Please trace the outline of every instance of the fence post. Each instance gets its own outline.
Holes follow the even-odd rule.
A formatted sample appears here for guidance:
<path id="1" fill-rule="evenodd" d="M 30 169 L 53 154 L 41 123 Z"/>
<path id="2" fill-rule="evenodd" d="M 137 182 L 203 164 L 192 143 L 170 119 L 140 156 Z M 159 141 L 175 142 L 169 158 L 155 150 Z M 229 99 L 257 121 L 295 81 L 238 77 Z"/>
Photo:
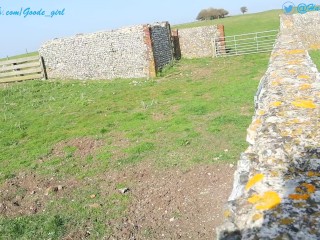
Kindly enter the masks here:
<path id="1" fill-rule="evenodd" d="M 259 50 L 259 46 L 258 33 L 256 33 L 256 41 L 257 51 L 256 51 L 258 54 Z"/>
<path id="2" fill-rule="evenodd" d="M 237 51 L 236 37 L 234 36 L 233 35 L 234 41 L 234 43 L 236 55 L 238 54 Z"/>
<path id="3" fill-rule="evenodd" d="M 216 40 L 215 38 L 212 39 L 212 43 L 213 47 L 212 45 L 213 49 L 213 57 L 214 59 L 217 55 Z"/>
<path id="4" fill-rule="evenodd" d="M 41 68 L 42 68 L 43 77 L 46 81 L 48 78 L 45 65 L 44 58 L 43 57 L 39 55 Z"/>

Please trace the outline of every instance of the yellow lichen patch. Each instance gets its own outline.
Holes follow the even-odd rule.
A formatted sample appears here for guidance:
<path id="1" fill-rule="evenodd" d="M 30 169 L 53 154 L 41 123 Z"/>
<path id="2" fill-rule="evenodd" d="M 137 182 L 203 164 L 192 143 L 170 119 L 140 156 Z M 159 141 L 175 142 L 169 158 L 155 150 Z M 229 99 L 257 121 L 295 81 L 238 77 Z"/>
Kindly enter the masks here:
<path id="1" fill-rule="evenodd" d="M 310 47 L 310 49 L 314 50 L 319 49 L 320 49 L 320 44 L 311 44 Z"/>
<path id="2" fill-rule="evenodd" d="M 290 61 L 289 60 L 288 65 L 300 65 L 302 62 L 302 60 L 292 60 L 294 61 Z"/>
<path id="3" fill-rule="evenodd" d="M 248 190 L 254 186 L 255 184 L 263 180 L 264 176 L 263 174 L 257 174 L 251 178 L 246 185 L 245 189 Z"/>
<path id="4" fill-rule="evenodd" d="M 262 214 L 258 213 L 256 214 L 252 217 L 253 222 L 254 221 L 256 221 L 262 218 L 264 216 Z"/>
<path id="5" fill-rule="evenodd" d="M 299 75 L 298 78 L 302 79 L 306 79 L 307 80 L 312 78 L 308 75 Z"/>
<path id="6" fill-rule="evenodd" d="M 289 69 L 288 72 L 292 74 L 295 74 L 297 72 L 293 69 Z"/>
<path id="7" fill-rule="evenodd" d="M 280 84 L 283 79 L 284 78 L 280 78 L 272 77 L 276 80 L 273 80 L 271 84 L 274 86 L 276 86 L 280 85 Z"/>
<path id="8" fill-rule="evenodd" d="M 306 200 L 311 197 L 310 196 L 309 194 L 308 194 L 290 194 L 289 197 L 290 199 L 297 200 Z"/>
<path id="9" fill-rule="evenodd" d="M 249 199 L 248 197 L 248 202 L 254 204 L 258 202 L 261 198 L 259 195 L 256 194 L 252 195 Z"/>
<path id="10" fill-rule="evenodd" d="M 282 105 L 282 102 L 278 101 L 274 102 L 272 102 L 271 105 L 275 107 L 278 107 Z"/>
<path id="11" fill-rule="evenodd" d="M 254 121 L 253 122 L 250 126 L 249 128 L 251 129 L 249 130 L 256 131 L 261 124 L 262 122 L 260 118 L 259 118 Z"/>
<path id="12" fill-rule="evenodd" d="M 309 84 L 303 84 L 300 86 L 300 90 L 307 90 L 311 88 L 311 85 Z"/>
<path id="13" fill-rule="evenodd" d="M 256 209 L 259 210 L 269 210 L 274 208 L 281 203 L 281 199 L 277 192 L 269 191 L 267 192 L 265 192 L 263 196 L 261 196 L 259 201 L 257 202 Z"/>
<path id="14" fill-rule="evenodd" d="M 271 171 L 270 174 L 272 177 L 278 177 L 279 176 L 279 172 L 275 171 Z"/>
<path id="15" fill-rule="evenodd" d="M 267 210 L 271 209 L 275 207 L 281 203 L 281 199 L 277 193 L 272 191 L 267 191 L 269 192 L 265 192 L 262 196 L 256 194 L 249 198 L 248 201 L 249 203 L 256 204 L 256 209 L 261 210 Z"/>
<path id="16" fill-rule="evenodd" d="M 283 218 L 285 219 L 281 219 L 280 222 L 281 225 L 288 225 L 294 223 L 294 220 L 289 218 Z"/>
<path id="17" fill-rule="evenodd" d="M 316 108 L 316 106 L 313 101 L 309 100 L 298 100 L 291 103 L 293 104 L 293 105 L 297 107 L 305 108 L 309 108 L 312 109 Z"/>
<path id="18" fill-rule="evenodd" d="M 289 125 L 302 123 L 301 122 L 299 119 L 295 118 L 290 120 L 286 123 Z"/>
<path id="19" fill-rule="evenodd" d="M 306 183 L 304 183 L 300 185 L 306 188 L 308 193 L 314 193 L 316 191 L 316 187 L 314 185 Z"/>
<path id="20" fill-rule="evenodd" d="M 227 218 L 231 217 L 231 212 L 229 210 L 225 210 L 227 211 L 224 211 L 224 216 Z"/>
<path id="21" fill-rule="evenodd" d="M 291 135 L 294 136 L 300 136 L 303 132 L 302 128 L 297 128 L 293 130 Z"/>
<path id="22" fill-rule="evenodd" d="M 320 176 L 320 172 L 310 171 L 307 173 L 308 178 L 309 177 L 319 177 Z"/>
<path id="23" fill-rule="evenodd" d="M 288 131 L 284 130 L 283 129 L 280 133 L 281 138 L 282 137 L 286 137 L 291 135 Z"/>
<path id="24" fill-rule="evenodd" d="M 305 52 L 305 50 L 301 49 L 296 49 L 292 50 L 289 50 L 285 51 L 285 54 L 300 54 Z"/>
<path id="25" fill-rule="evenodd" d="M 280 82 L 276 80 L 274 82 L 273 80 L 271 84 L 273 85 L 271 86 L 276 86 L 280 85 Z"/>
<path id="26" fill-rule="evenodd" d="M 272 53 L 271 56 L 273 58 L 277 57 L 277 56 L 281 55 L 279 50 L 277 53 L 276 51 Z"/>
<path id="27" fill-rule="evenodd" d="M 259 110 L 258 112 L 257 110 L 257 115 L 261 115 L 260 116 L 265 114 L 265 111 L 263 110 Z"/>

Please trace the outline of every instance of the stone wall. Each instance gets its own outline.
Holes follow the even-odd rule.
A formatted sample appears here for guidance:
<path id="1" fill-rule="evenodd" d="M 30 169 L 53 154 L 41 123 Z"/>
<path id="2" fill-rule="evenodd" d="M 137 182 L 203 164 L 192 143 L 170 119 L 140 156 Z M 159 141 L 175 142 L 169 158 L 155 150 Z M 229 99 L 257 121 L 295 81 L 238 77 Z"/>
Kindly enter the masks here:
<path id="1" fill-rule="evenodd" d="M 141 25 L 112 31 L 108 31 L 82 35 L 78 35 L 73 37 L 57 39 L 45 43 L 39 50 L 40 54 L 44 59 L 47 71 L 48 78 L 57 78 L 64 79 L 68 78 L 75 79 L 104 79 L 121 78 L 136 77 L 136 78 L 148 76 L 149 71 L 146 59 L 147 52 L 147 48 L 144 42 L 143 26 Z"/>
<path id="2" fill-rule="evenodd" d="M 103 79 L 126 78 L 136 78 L 153 77 L 156 75 L 156 71 L 161 69 L 165 65 L 171 62 L 173 57 L 173 51 L 170 42 L 170 26 L 167 22 L 151 25 L 141 25 L 114 30 L 74 36 L 66 38 L 55 39 L 42 45 L 39 51 L 44 60 L 47 71 L 48 78 L 71 79 Z"/>
<path id="3" fill-rule="evenodd" d="M 290 20 L 288 21 L 292 21 L 292 27 L 297 34 L 299 34 L 300 38 L 302 42 L 306 48 L 315 48 L 319 49 L 320 47 L 320 33 L 319 29 L 320 25 L 320 16 L 319 12 L 310 12 L 306 14 L 296 14 L 289 16 Z M 282 24 L 287 20 L 284 16 L 282 19 Z"/>
<path id="4" fill-rule="evenodd" d="M 133 26 L 111 31 L 105 31 L 88 34 L 81 34 L 71 37 L 56 39 L 44 43 L 39 50 L 40 55 L 43 57 L 47 73 L 49 79 L 103 79 L 126 78 L 144 78 L 155 77 L 157 72 L 161 71 L 163 67 L 172 62 L 174 58 L 179 59 L 181 55 L 186 58 L 213 57 L 213 40 L 224 36 L 223 26 L 212 26 L 192 28 L 179 30 L 178 36 L 171 36 L 170 24 L 166 22 L 153 24 Z"/>
<path id="5" fill-rule="evenodd" d="M 251 124 L 248 129 L 247 141 L 250 145 L 246 151 L 241 155 L 234 178 L 234 187 L 229 199 L 225 213 L 226 221 L 218 230 L 218 239 L 320 239 L 320 129 L 320 76 L 307 51 L 308 42 L 310 38 L 314 44 L 318 43 L 314 37 L 301 35 L 300 25 L 296 27 L 298 16 L 281 16 L 281 29 L 271 56 L 269 66 L 265 75 L 262 79 L 255 99 L 256 103 L 256 110 Z M 314 20 L 312 14 L 302 16 L 312 24 Z"/>
<path id="6" fill-rule="evenodd" d="M 172 62 L 173 60 L 173 47 L 171 39 L 171 31 L 170 26 L 168 22 L 166 22 L 162 23 L 154 24 L 150 26 L 151 36 L 153 47 L 153 52 L 155 63 L 156 70 L 157 72 L 161 70 L 164 66 Z"/>
<path id="7" fill-rule="evenodd" d="M 220 37 L 220 33 L 218 30 L 217 26 L 208 26 L 204 27 L 199 27 L 183 29 L 179 29 L 178 35 L 179 35 L 180 48 L 182 57 L 185 58 L 190 58 L 213 57 L 213 39 L 217 39 Z"/>

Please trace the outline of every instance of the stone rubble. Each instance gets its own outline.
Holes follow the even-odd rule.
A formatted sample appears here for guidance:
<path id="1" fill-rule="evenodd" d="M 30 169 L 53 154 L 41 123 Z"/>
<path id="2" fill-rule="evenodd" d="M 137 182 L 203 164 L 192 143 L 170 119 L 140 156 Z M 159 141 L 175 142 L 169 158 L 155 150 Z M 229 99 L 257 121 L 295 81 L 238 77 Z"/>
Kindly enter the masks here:
<path id="1" fill-rule="evenodd" d="M 256 111 L 251 124 L 248 129 L 247 141 L 250 145 L 246 151 L 241 155 L 234 177 L 234 186 L 225 211 L 225 222 L 217 231 L 217 239 L 320 239 L 320 126 L 319 122 L 320 114 L 320 76 L 308 53 L 308 48 L 314 48 L 315 42 L 320 39 L 306 36 L 299 30 L 307 23 L 315 23 L 311 27 L 318 26 L 316 22 L 320 17 L 314 18 L 314 12 L 303 16 L 281 16 L 281 28 L 272 53 L 266 74 L 261 80 L 255 100 Z M 311 30 L 306 32 L 311 35 Z"/>

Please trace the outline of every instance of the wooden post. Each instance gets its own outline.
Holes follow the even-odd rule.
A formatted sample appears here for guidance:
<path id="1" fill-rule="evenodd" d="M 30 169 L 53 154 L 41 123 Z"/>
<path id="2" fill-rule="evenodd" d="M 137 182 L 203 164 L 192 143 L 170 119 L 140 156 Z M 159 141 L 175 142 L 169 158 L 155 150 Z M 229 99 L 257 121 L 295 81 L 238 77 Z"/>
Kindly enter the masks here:
<path id="1" fill-rule="evenodd" d="M 40 57 L 39 55 L 41 68 L 42 70 L 43 77 L 46 81 L 48 78 L 45 66 L 44 59 L 41 55 Z"/>

